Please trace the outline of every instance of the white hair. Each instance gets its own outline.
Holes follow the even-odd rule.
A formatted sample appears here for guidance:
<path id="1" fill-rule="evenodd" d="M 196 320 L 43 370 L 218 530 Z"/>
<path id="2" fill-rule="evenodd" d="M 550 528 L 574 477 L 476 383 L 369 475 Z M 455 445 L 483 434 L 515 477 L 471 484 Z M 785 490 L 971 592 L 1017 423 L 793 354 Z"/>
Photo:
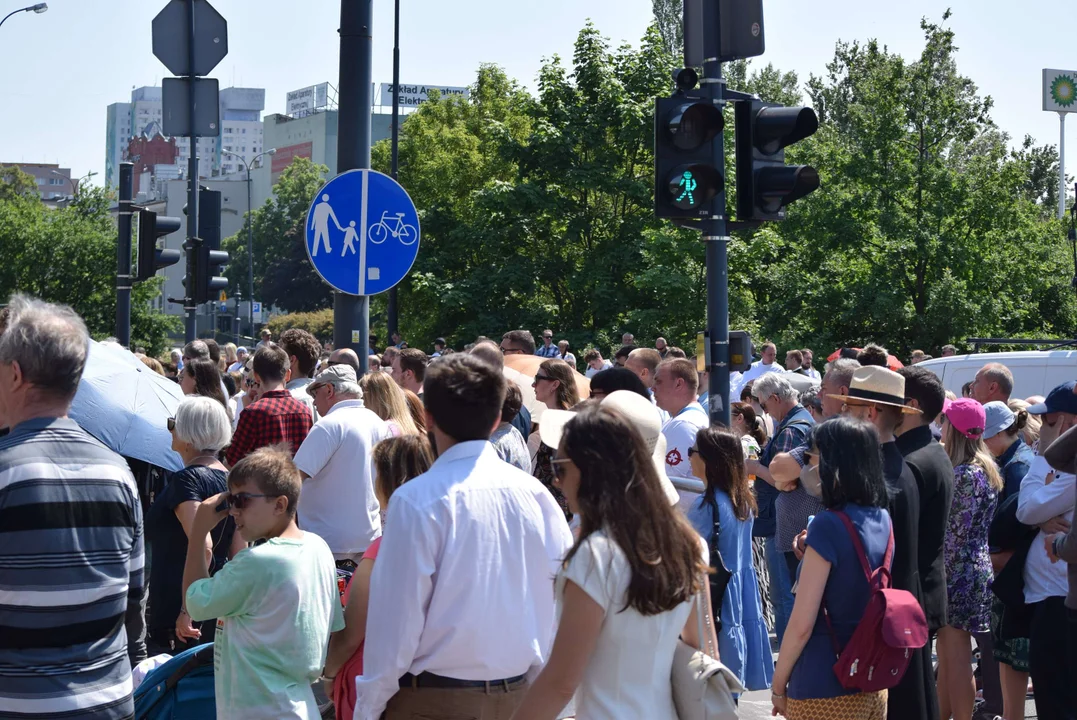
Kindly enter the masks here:
<path id="1" fill-rule="evenodd" d="M 753 393 L 757 398 L 764 399 L 769 396 L 776 396 L 779 400 L 797 402 L 799 398 L 799 393 L 780 373 L 770 372 L 755 380 L 753 387 Z"/>
<path id="2" fill-rule="evenodd" d="M 229 445 L 232 437 L 232 428 L 225 409 L 219 401 L 205 396 L 187 396 L 180 403 L 176 411 L 175 424 L 175 434 L 182 441 L 188 443 L 198 450 L 215 453 Z"/>

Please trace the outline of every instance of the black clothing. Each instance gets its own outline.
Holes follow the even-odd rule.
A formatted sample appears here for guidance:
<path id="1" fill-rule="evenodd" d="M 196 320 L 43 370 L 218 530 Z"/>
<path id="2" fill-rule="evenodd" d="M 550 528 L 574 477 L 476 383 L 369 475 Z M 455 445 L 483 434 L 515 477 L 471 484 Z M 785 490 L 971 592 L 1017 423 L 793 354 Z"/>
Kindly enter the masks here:
<path id="1" fill-rule="evenodd" d="M 1073 654 L 1068 645 L 1068 635 L 1072 635 L 1072 616 L 1068 614 L 1064 604 L 1066 598 L 1054 596 L 1028 606 L 1032 609 L 1032 618 L 1030 640 L 1030 676 L 1035 688 L 1036 717 L 1040 720 L 1077 720 L 1077 688 L 1074 684 L 1076 670 L 1071 666 Z"/>
<path id="2" fill-rule="evenodd" d="M 146 517 L 145 527 L 151 555 L 149 598 L 150 616 L 148 627 L 151 632 L 174 629 L 176 619 L 181 609 L 182 580 L 188 547 L 187 536 L 175 512 L 176 507 L 187 501 L 202 501 L 227 489 L 225 471 L 202 466 L 193 465 L 173 474 L 165 487 L 155 499 Z M 228 517 L 214 528 L 211 534 L 213 545 L 213 563 L 211 574 L 225 564 L 235 530 L 234 520 Z"/>
<path id="3" fill-rule="evenodd" d="M 912 473 L 919 492 L 918 570 L 922 595 L 922 603 L 930 630 L 934 632 L 947 624 L 947 586 L 943 554 L 943 546 L 948 527 L 953 491 L 954 469 L 944 448 L 932 438 L 930 429 L 926 426 L 911 429 L 898 437 L 896 443 Z"/>
<path id="4" fill-rule="evenodd" d="M 909 591 L 923 606 L 923 600 L 918 565 L 918 545 L 921 504 L 918 487 L 912 471 L 905 461 L 895 442 L 882 444 L 883 472 L 890 500 L 889 505 L 895 545 L 891 572 L 892 588 Z M 930 644 L 912 654 L 908 668 L 900 683 L 889 691 L 887 716 L 891 718 L 914 718 L 926 720 L 938 720 L 939 714 L 936 686 L 932 669 Z"/>

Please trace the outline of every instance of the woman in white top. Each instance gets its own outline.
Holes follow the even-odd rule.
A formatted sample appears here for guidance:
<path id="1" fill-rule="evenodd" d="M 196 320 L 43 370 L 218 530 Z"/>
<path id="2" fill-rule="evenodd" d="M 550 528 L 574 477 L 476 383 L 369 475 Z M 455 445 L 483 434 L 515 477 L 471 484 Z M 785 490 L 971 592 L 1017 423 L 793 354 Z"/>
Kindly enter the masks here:
<path id="1" fill-rule="evenodd" d="M 549 660 L 513 716 L 514 720 L 554 720 L 574 695 L 577 720 L 623 720 L 630 718 L 677 720 L 671 689 L 672 661 L 678 638 L 699 649 L 694 598 L 700 596 L 704 607 L 710 607 L 708 584 L 701 581 L 706 570 L 705 547 L 686 519 L 669 503 L 659 479 L 659 468 L 635 426 L 617 411 L 601 406 L 584 409 L 565 424 L 553 464 L 557 478 L 572 511 L 581 517 L 579 537 L 566 556 L 556 582 L 560 623 Z M 713 627 L 707 622 L 705 647 L 717 653 Z"/>

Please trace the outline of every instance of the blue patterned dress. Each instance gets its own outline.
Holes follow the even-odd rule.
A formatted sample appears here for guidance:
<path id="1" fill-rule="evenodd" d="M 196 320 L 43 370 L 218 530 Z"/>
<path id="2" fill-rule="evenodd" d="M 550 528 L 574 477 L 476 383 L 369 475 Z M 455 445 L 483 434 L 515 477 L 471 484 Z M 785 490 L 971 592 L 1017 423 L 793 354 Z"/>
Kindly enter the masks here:
<path id="1" fill-rule="evenodd" d="M 997 491 L 991 487 L 983 469 L 976 465 L 964 464 L 954 468 L 954 489 L 948 528 L 944 544 L 944 556 L 947 584 L 948 612 L 947 617 L 949 626 L 972 633 L 989 631 L 990 623 L 990 587 L 993 575 L 988 546 L 988 534 L 997 501 Z"/>

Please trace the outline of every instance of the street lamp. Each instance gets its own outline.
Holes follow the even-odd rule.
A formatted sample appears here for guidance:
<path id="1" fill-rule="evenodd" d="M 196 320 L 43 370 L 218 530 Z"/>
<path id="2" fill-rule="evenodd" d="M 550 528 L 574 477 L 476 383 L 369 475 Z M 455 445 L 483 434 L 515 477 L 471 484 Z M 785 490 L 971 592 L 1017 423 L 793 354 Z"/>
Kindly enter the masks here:
<path id="1" fill-rule="evenodd" d="M 251 166 L 264 155 L 273 155 L 277 152 L 275 147 L 256 155 L 248 164 L 242 155 L 234 152 L 222 149 L 222 153 L 234 156 L 244 167 L 247 177 L 248 212 L 247 217 L 248 245 L 248 318 L 249 330 L 252 337 L 254 333 L 253 310 L 253 245 L 252 212 Z"/>
<path id="2" fill-rule="evenodd" d="M 50 173 L 66 179 L 71 183 L 73 192 L 72 201 L 78 201 L 78 193 L 82 182 L 97 174 L 96 172 L 91 171 L 86 175 L 76 180 L 56 170 L 50 170 Z"/>
<path id="3" fill-rule="evenodd" d="M 22 12 L 33 12 L 39 14 L 46 12 L 48 8 L 47 3 L 40 3 L 15 10 L 6 15 L 0 22 L 1 27 L 5 21 L 13 15 Z"/>

